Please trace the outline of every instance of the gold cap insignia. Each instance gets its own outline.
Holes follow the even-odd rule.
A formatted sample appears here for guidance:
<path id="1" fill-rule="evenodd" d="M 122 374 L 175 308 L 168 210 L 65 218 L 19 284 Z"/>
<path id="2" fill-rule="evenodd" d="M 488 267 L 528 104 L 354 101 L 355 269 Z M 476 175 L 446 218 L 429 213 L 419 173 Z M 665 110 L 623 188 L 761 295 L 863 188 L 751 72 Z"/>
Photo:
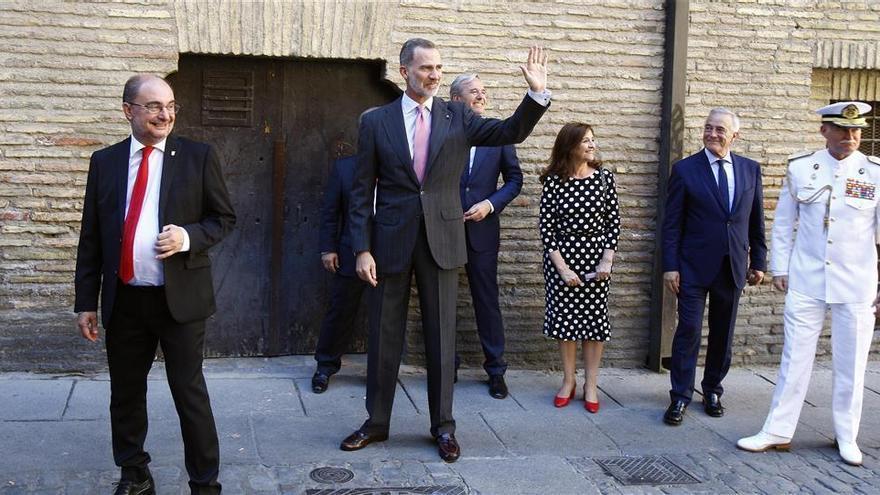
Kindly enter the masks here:
<path id="1" fill-rule="evenodd" d="M 859 117 L 860 113 L 856 105 L 850 104 L 844 108 L 841 112 L 841 116 L 847 119 L 855 119 Z"/>

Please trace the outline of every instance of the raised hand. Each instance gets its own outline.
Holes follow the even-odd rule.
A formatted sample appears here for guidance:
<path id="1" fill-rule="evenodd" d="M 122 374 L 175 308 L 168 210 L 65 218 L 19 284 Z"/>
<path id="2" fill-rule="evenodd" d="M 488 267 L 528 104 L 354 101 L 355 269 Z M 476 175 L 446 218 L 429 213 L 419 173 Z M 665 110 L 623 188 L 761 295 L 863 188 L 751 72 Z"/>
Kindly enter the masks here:
<path id="1" fill-rule="evenodd" d="M 547 75 L 547 63 L 548 57 L 541 46 L 532 46 L 529 50 L 528 58 L 526 64 L 520 66 L 523 75 L 530 88 L 533 92 L 540 93 L 546 89 Z"/>

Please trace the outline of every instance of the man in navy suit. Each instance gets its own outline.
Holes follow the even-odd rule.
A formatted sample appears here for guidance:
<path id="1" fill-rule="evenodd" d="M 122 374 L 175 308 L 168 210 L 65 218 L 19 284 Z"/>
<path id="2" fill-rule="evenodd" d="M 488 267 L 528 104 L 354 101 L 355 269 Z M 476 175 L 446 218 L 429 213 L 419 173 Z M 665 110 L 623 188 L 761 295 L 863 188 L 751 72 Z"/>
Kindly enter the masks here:
<path id="1" fill-rule="evenodd" d="M 485 359 L 483 366 L 488 375 L 489 395 L 502 400 L 508 396 L 508 389 L 503 376 L 508 366 L 503 357 L 505 343 L 503 323 L 499 305 L 499 292 L 497 280 L 498 255 L 500 243 L 500 227 L 499 214 L 521 191 L 523 178 L 514 144 L 497 147 L 471 147 L 468 165 L 462 174 L 460 189 L 464 213 L 468 260 L 466 268 L 477 324 L 477 328 Z M 453 82 L 450 89 L 450 100 L 464 102 L 478 115 L 483 115 L 488 101 L 486 89 L 477 74 L 461 74 Z M 498 187 L 498 177 L 503 176 L 504 183 L 502 187 Z M 456 370 L 460 360 L 456 353 Z"/>
<path id="2" fill-rule="evenodd" d="M 330 377 L 341 368 L 341 358 L 351 338 L 362 295 L 367 284 L 356 276 L 354 254 L 352 250 L 348 210 L 356 160 L 355 155 L 336 160 L 332 169 L 325 192 L 320 229 L 321 260 L 325 269 L 334 274 L 328 311 L 324 318 L 315 353 L 317 368 L 312 378 L 311 385 L 314 393 L 323 393 L 328 388 Z"/>
<path id="3" fill-rule="evenodd" d="M 662 239 L 664 283 L 678 298 L 678 324 L 673 341 L 670 371 L 671 383 L 671 403 L 664 415 L 664 423 L 678 426 L 692 397 L 701 338 L 701 329 L 707 293 L 709 297 L 708 325 L 709 329 L 704 375 L 701 383 L 704 410 L 711 417 L 722 417 L 724 412 L 720 399 L 723 392 L 722 381 L 728 371 L 731 359 L 731 345 L 739 298 L 747 281 L 751 285 L 759 284 L 766 269 L 766 256 L 761 171 L 757 162 L 730 152 L 730 146 L 738 136 L 739 118 L 728 109 L 716 108 L 709 112 L 703 131 L 704 149 L 676 163 L 670 175 Z"/>

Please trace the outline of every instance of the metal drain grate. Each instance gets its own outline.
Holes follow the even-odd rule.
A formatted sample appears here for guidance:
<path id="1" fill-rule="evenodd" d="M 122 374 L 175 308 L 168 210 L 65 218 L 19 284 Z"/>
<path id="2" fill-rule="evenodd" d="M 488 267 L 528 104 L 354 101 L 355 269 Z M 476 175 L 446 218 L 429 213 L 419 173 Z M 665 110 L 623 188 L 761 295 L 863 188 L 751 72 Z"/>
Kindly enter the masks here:
<path id="1" fill-rule="evenodd" d="M 353 479 L 354 473 L 348 469 L 333 467 L 323 467 L 312 470 L 308 476 L 313 480 L 320 483 L 337 484 L 345 483 Z"/>
<path id="2" fill-rule="evenodd" d="M 464 487 L 454 486 L 423 486 L 419 487 L 383 487 L 361 488 L 310 489 L 306 490 L 306 495 L 467 495 L 467 491 Z"/>
<path id="3" fill-rule="evenodd" d="M 623 457 L 593 458 L 605 471 L 623 485 L 656 485 L 701 483 L 698 479 L 683 470 L 664 457 L 660 456 L 640 456 L 638 457 Z"/>

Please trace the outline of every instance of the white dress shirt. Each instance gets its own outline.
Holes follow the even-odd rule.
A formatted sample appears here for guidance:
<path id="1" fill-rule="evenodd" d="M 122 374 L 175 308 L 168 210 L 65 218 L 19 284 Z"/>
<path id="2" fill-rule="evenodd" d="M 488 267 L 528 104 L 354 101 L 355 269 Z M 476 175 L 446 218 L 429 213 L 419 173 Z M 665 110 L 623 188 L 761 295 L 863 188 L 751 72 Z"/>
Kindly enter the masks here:
<path id="1" fill-rule="evenodd" d="M 156 144 L 148 159 L 149 171 L 144 200 L 135 234 L 133 250 L 134 278 L 128 285 L 145 286 L 159 286 L 164 285 L 163 261 L 156 259 L 158 252 L 155 246 L 161 227 L 159 223 L 159 206 L 161 179 L 163 168 L 166 139 Z M 132 194 L 145 146 L 132 135 L 130 147 L 125 212 L 127 218 Z M 181 251 L 189 251 L 189 236 L 184 229 L 184 245 Z"/>
<path id="2" fill-rule="evenodd" d="M 410 154 L 411 158 L 413 156 L 414 138 L 416 123 L 418 115 L 417 107 L 420 105 L 412 99 L 405 93 L 402 95 L 402 110 Z M 427 110 L 424 114 L 425 123 L 429 130 L 431 127 L 431 113 L 433 101 L 433 97 L 429 97 L 422 105 Z"/>
<path id="3" fill-rule="evenodd" d="M 729 152 L 724 156 L 726 157 L 719 158 L 707 149 L 703 149 L 710 163 L 712 172 L 716 182 L 718 185 L 719 169 L 718 161 L 723 161 L 725 173 L 726 172 L 728 188 L 728 198 L 729 202 L 728 206 L 728 210 L 732 210 L 734 198 L 735 187 L 734 172 L 732 162 L 732 158 Z"/>

